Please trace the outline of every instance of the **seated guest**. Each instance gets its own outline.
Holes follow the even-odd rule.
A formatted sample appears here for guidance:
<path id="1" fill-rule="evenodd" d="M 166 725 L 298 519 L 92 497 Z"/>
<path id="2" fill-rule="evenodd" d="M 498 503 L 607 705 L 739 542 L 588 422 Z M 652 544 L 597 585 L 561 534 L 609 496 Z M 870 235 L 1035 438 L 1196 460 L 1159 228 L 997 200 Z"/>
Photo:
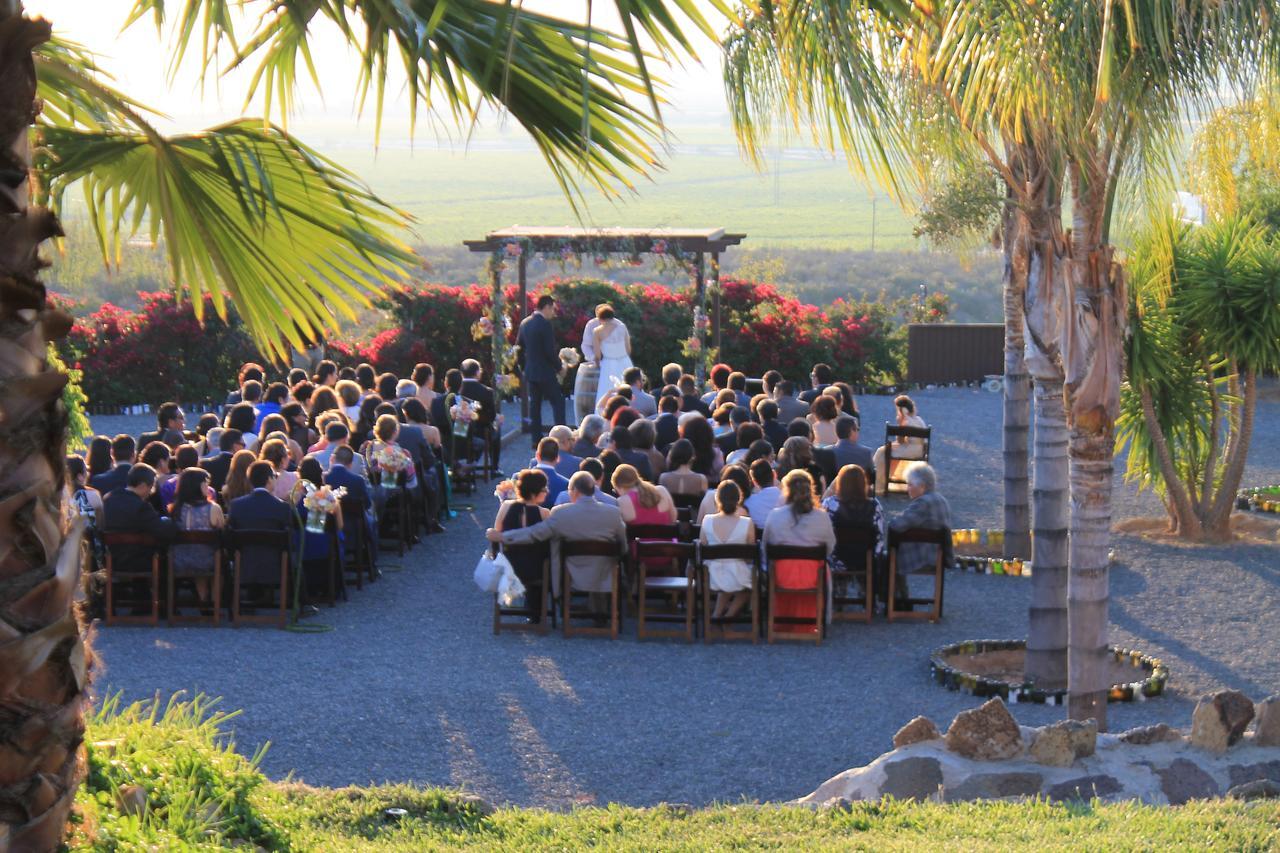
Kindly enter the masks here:
<path id="1" fill-rule="evenodd" d="M 287 470 L 289 459 L 289 452 L 284 442 L 278 439 L 271 439 L 262 444 L 258 458 L 271 464 L 275 472 L 275 476 L 271 490 L 274 496 L 282 500 L 288 500 L 294 486 L 298 478 L 297 473 Z"/>
<path id="2" fill-rule="evenodd" d="M 604 491 L 604 467 L 598 458 L 592 457 L 581 461 L 580 470 L 590 474 L 596 484 L 596 497 L 599 502 L 612 506 L 618 506 L 617 498 Z M 571 502 L 567 488 L 553 503 L 557 506 Z"/>
<path id="3" fill-rule="evenodd" d="M 822 502 L 822 506 L 827 512 L 834 527 L 858 529 L 871 534 L 877 592 L 882 597 L 888 587 L 880 577 L 881 561 L 887 554 L 887 535 L 886 516 L 880 503 L 870 492 L 864 470 L 857 463 L 843 466 Z M 861 574 L 865 569 L 867 549 L 854 545 L 837 545 L 830 560 L 833 570 L 859 573 L 858 586 L 861 594 L 866 592 L 862 588 Z"/>
<path id="4" fill-rule="evenodd" d="M 417 363 L 411 373 L 411 379 L 418 386 L 417 397 L 429 414 L 434 401 L 438 395 L 435 389 L 435 377 L 433 365 L 425 363 Z"/>
<path id="5" fill-rule="evenodd" d="M 722 472 L 722 483 L 726 478 L 738 485 L 740 493 L 740 501 L 751 496 L 752 489 L 752 483 L 750 475 L 745 466 L 739 465 L 726 465 Z M 701 524 L 706 516 L 713 514 L 716 510 L 716 491 L 708 491 L 700 504 L 696 518 L 696 523 Z"/>
<path id="6" fill-rule="evenodd" d="M 334 450 L 338 447 L 350 445 L 350 431 L 342 422 L 333 422 L 326 426 L 325 431 L 326 447 L 310 455 L 321 465 L 322 470 L 327 470 L 330 466 Z M 362 477 L 366 476 L 367 468 L 364 458 L 356 453 L 352 469 L 354 473 Z"/>
<path id="7" fill-rule="evenodd" d="M 219 494 L 226 482 L 234 454 L 245 449 L 241 433 L 234 429 L 225 429 L 219 437 L 219 451 L 218 455 L 202 460 L 200 466 L 210 473 L 210 486 Z"/>
<path id="8" fill-rule="evenodd" d="M 578 439 L 572 449 L 573 454 L 583 458 L 598 456 L 600 450 L 599 444 L 601 437 L 608 428 L 608 423 L 601 417 L 595 414 L 584 417 L 578 431 Z"/>
<path id="9" fill-rule="evenodd" d="M 656 429 L 652 421 L 642 419 L 632 423 L 628 429 L 635 452 L 646 457 L 652 476 L 650 482 L 656 481 L 665 470 L 665 456 L 654 448 L 656 436 Z"/>
<path id="10" fill-rule="evenodd" d="M 781 503 L 781 491 L 776 485 L 775 473 L 771 464 L 766 459 L 759 459 L 751 463 L 749 470 L 753 486 L 752 492 L 743 503 L 756 527 L 763 529 L 769 515 Z"/>
<path id="11" fill-rule="evenodd" d="M 383 405 L 384 401 L 382 397 L 376 393 L 369 393 L 361 401 L 359 418 L 355 421 L 347 424 L 350 434 L 350 444 L 358 454 L 362 451 L 364 442 L 371 438 L 376 421 L 379 416 L 379 408 Z"/>
<path id="12" fill-rule="evenodd" d="M 352 422 L 358 421 L 360 416 L 360 405 L 362 398 L 362 388 L 354 381 L 340 380 L 334 388 L 339 397 L 342 405 L 342 410 Z"/>
<path id="13" fill-rule="evenodd" d="M 858 418 L 861 417 L 857 404 L 853 389 L 847 382 L 835 382 L 832 387 L 840 389 L 841 395 L 841 409 L 842 413 Z"/>
<path id="14" fill-rule="evenodd" d="M 417 399 L 419 390 L 417 383 L 409 379 L 399 379 L 395 386 L 393 404 L 399 410 L 407 399 Z"/>
<path id="15" fill-rule="evenodd" d="M 373 366 L 367 363 L 361 363 L 356 368 L 354 381 L 356 381 L 362 389 L 362 393 L 368 393 L 373 392 L 376 388 L 377 375 Z"/>
<path id="16" fill-rule="evenodd" d="M 242 385 L 241 392 L 241 403 L 251 405 L 256 411 L 262 400 L 265 378 L 247 381 Z"/>
<path id="17" fill-rule="evenodd" d="M 598 457 L 603 469 L 601 481 L 601 488 L 603 493 L 613 494 L 612 489 L 612 477 L 613 473 L 620 465 L 624 464 L 620 456 L 612 449 L 602 450 Z"/>
<path id="18" fill-rule="evenodd" d="M 701 401 L 709 407 L 716 403 L 718 395 L 721 391 L 728 389 L 729 378 L 733 370 L 728 364 L 717 363 L 711 369 L 708 374 L 708 378 L 712 387 L 710 391 L 702 395 Z"/>
<path id="19" fill-rule="evenodd" d="M 836 421 L 837 441 L 831 449 L 838 469 L 848 465 L 857 465 L 862 468 L 868 481 L 874 486 L 875 474 L 874 453 L 872 449 L 859 443 L 860 427 L 858 418 L 842 414 Z"/>
<path id="20" fill-rule="evenodd" d="M 399 380 L 395 374 L 388 372 L 384 372 L 377 377 L 376 388 L 376 392 L 385 401 L 389 402 L 395 399 L 397 395 L 396 391 Z"/>
<path id="21" fill-rule="evenodd" d="M 291 442 L 299 447 L 303 452 L 318 440 L 319 436 L 311 430 L 306 410 L 299 402 L 291 402 L 283 405 L 280 414 L 286 424 L 285 431 Z M 294 462 L 300 462 L 300 456 Z"/>
<path id="22" fill-rule="evenodd" d="M 747 421 L 737 425 L 735 436 L 736 449 L 729 453 L 726 457 L 726 464 L 735 464 L 744 460 L 754 442 L 765 439 L 762 427 L 756 423 Z"/>
<path id="23" fill-rule="evenodd" d="M 262 445 L 273 438 L 284 442 L 289 459 L 295 462 L 300 460 L 304 454 L 304 449 L 288 437 L 288 425 L 284 417 L 278 413 L 269 415 L 263 420 L 259 432 L 259 440 L 257 448 L 260 456 Z"/>
<path id="24" fill-rule="evenodd" d="M 290 369 L 287 374 L 285 383 L 287 387 L 291 388 L 299 382 L 303 381 L 307 381 L 307 371 L 302 368 L 296 367 Z"/>
<path id="25" fill-rule="evenodd" d="M 289 387 L 282 383 L 276 382 L 268 385 L 263 394 L 263 401 L 257 405 L 257 420 L 255 424 L 255 434 L 260 434 L 263 420 L 271 415 L 279 414 L 284 404 L 289 400 Z"/>
<path id="26" fill-rule="evenodd" d="M 155 489 L 156 473 L 149 465 L 136 464 L 127 471 L 125 485 L 107 494 L 103 500 L 101 527 L 104 532 L 148 534 L 163 543 L 171 542 L 176 532 L 173 522 L 159 514 L 149 502 Z M 110 549 L 116 571 L 149 571 L 152 557 L 163 548 L 135 545 L 121 545 Z"/>
<path id="27" fill-rule="evenodd" d="M 172 402 L 166 402 L 157 409 L 157 431 L 145 433 L 138 438 L 137 447 L 144 448 L 154 442 L 169 444 L 175 433 L 179 444 L 186 439 L 183 435 L 185 427 L 185 415 L 177 404 Z"/>
<path id="28" fill-rule="evenodd" d="M 610 449 L 617 453 L 622 463 L 630 465 L 637 469 L 641 477 L 650 482 L 655 480 L 650 464 L 646 455 L 634 449 L 630 431 L 624 427 L 619 427 L 614 429 L 609 433 Z"/>
<path id="29" fill-rule="evenodd" d="M 374 430 L 375 438 L 365 444 L 366 470 L 381 470 L 376 460 L 378 454 L 385 451 L 397 456 L 408 463 L 404 470 L 406 490 L 414 491 L 418 488 L 417 475 L 411 456 L 398 442 L 400 426 L 395 414 L 387 414 L 379 415 Z M 385 471 L 383 486 L 393 482 L 391 471 Z"/>
<path id="30" fill-rule="evenodd" d="M 177 492 L 178 482 L 182 473 L 189 468 L 200 468 L 200 461 L 198 452 L 192 444 L 185 444 L 180 446 L 174 451 L 172 459 L 172 471 L 174 475 L 157 489 L 162 505 L 167 506 L 172 504 Z M 209 496 L 211 500 L 216 500 L 216 495 L 210 489 Z"/>
<path id="31" fill-rule="evenodd" d="M 463 378 L 460 395 L 475 402 L 477 406 L 476 416 L 471 425 L 473 444 L 483 447 L 482 434 L 487 434 L 491 445 L 491 457 L 496 460 L 500 457 L 501 431 L 496 428 L 499 418 L 496 399 L 492 388 L 483 384 L 483 371 L 479 361 L 472 359 L 465 359 L 460 366 Z"/>
<path id="32" fill-rule="evenodd" d="M 715 493 L 716 511 L 706 516 L 701 525 L 699 539 L 705 545 L 755 544 L 755 526 L 742 506 L 740 488 L 731 478 L 721 481 Z M 753 565 L 745 560 L 718 559 L 706 561 L 710 589 L 717 594 L 711 620 L 732 619 L 741 613 L 750 600 L 753 577 Z"/>
<path id="33" fill-rule="evenodd" d="M 549 436 L 540 440 L 537 448 L 536 459 L 536 470 L 541 471 L 547 480 L 546 489 L 547 493 L 545 503 L 549 506 L 554 506 L 556 499 L 568 488 L 568 480 L 557 472 L 557 463 L 559 459 L 559 446 L 555 439 Z"/>
<path id="34" fill-rule="evenodd" d="M 613 574 L 627 544 L 626 527 L 618 508 L 600 503 L 596 498 L 596 483 L 590 474 L 580 471 L 569 480 L 570 504 L 554 507 L 546 520 L 530 526 L 501 532 L 491 528 L 487 532 L 488 538 L 505 546 L 528 545 L 550 540 L 553 544 L 553 564 L 557 564 L 558 542 L 563 541 L 594 541 L 616 543 L 618 557 L 589 556 L 568 558 L 567 567 L 572 589 L 591 593 L 591 606 L 599 622 L 607 619 L 609 614 L 609 594 L 613 591 Z M 559 571 L 552 574 L 557 594 L 569 592 L 559 590 Z"/>
<path id="35" fill-rule="evenodd" d="M 813 387 L 799 395 L 799 400 L 806 404 L 810 404 L 834 381 L 834 374 L 830 366 L 824 363 L 817 363 L 809 375 Z"/>
<path id="36" fill-rule="evenodd" d="M 89 483 L 105 496 L 118 489 L 126 488 L 129 474 L 135 460 L 136 446 L 133 437 L 123 434 L 119 434 L 111 441 L 111 456 L 114 462 L 114 467 L 108 471 L 91 478 Z"/>
<path id="37" fill-rule="evenodd" d="M 927 423 L 917 414 L 914 402 L 907 395 L 900 395 L 894 399 L 897 424 L 901 427 L 927 428 Z M 920 438 L 899 437 L 896 441 L 893 453 L 895 459 L 922 459 L 924 454 L 924 440 Z M 873 455 L 875 474 L 873 479 L 877 494 L 882 496 L 887 493 L 888 477 L 884 445 L 877 447 Z"/>
<path id="38" fill-rule="evenodd" d="M 804 418 L 809 414 L 810 406 L 795 396 L 795 387 L 793 382 L 782 380 L 775 386 L 775 402 L 778 408 L 778 419 L 783 424 L 789 424 L 797 418 Z"/>
<path id="39" fill-rule="evenodd" d="M 775 461 L 775 454 L 772 446 L 767 440 L 759 439 L 751 443 L 747 450 L 746 455 L 742 458 L 738 464 L 742 464 L 748 467 L 756 461 L 762 459 L 768 462 L 772 465 Z"/>
<path id="40" fill-rule="evenodd" d="M 290 394 L 292 401 L 302 405 L 309 415 L 312 405 L 312 399 L 317 389 L 309 380 L 304 380 L 291 385 L 290 388 Z"/>
<path id="41" fill-rule="evenodd" d="M 772 399 L 777 386 L 783 379 L 782 374 L 776 370 L 772 369 L 765 372 L 762 376 L 762 385 L 764 394 Z"/>
<path id="42" fill-rule="evenodd" d="M 840 413 L 837 401 L 830 396 L 823 394 L 815 399 L 811 407 L 811 412 L 808 419 L 811 425 L 813 436 L 813 444 L 820 446 L 828 446 L 833 445 L 837 442 L 836 421 Z"/>
<path id="43" fill-rule="evenodd" d="M 556 463 L 556 472 L 567 479 L 578 471 L 582 458 L 571 452 L 574 447 L 574 438 L 573 431 L 566 425 L 555 425 L 550 430 L 548 436 L 556 441 L 559 448 L 559 453 Z"/>
<path id="44" fill-rule="evenodd" d="M 515 476 L 516 494 L 515 499 L 504 501 L 499 507 L 493 529 L 498 532 L 530 527 L 546 520 L 551 512 L 542 505 L 548 503 L 548 484 L 546 472 L 535 469 L 525 469 Z M 530 544 L 504 546 L 502 550 L 526 590 L 525 599 L 531 623 L 540 623 L 544 615 L 546 595 L 543 585 L 543 570 L 550 557 L 550 546 L 545 540 Z"/>
<path id="45" fill-rule="evenodd" d="M 618 506 L 624 522 L 628 525 L 661 525 L 675 523 L 677 515 L 673 500 L 665 488 L 645 482 L 635 468 L 628 464 L 623 464 L 614 470 L 611 482 L 618 499 Z"/>
<path id="46" fill-rule="evenodd" d="M 318 424 L 321 416 L 328 412 L 339 413 L 350 430 L 351 425 L 334 390 L 329 388 L 318 388 L 312 396 L 308 406 L 311 427 L 319 432 Z"/>
<path id="47" fill-rule="evenodd" d="M 86 456 L 86 461 L 88 476 L 91 480 L 96 477 L 111 470 L 114 466 L 112 455 L 112 440 L 105 436 L 99 435 L 91 439 Z"/>
<path id="48" fill-rule="evenodd" d="M 644 373 L 640 368 L 632 366 L 623 373 L 623 382 L 632 389 L 631 406 L 639 412 L 642 417 L 648 417 L 657 413 L 657 407 L 656 400 L 653 395 L 644 390 Z"/>
<path id="49" fill-rule="evenodd" d="M 354 367 L 348 366 L 344 366 L 339 369 L 338 378 L 339 381 L 355 381 L 356 373 Z"/>
<path id="50" fill-rule="evenodd" d="M 723 463 L 723 456 L 719 448 L 715 443 L 711 426 L 703 417 L 691 416 L 681 424 L 680 432 L 682 438 L 688 440 L 693 446 L 694 454 L 692 470 L 704 475 L 710 484 L 718 481 Z"/>
<path id="51" fill-rule="evenodd" d="M 332 388 L 338 380 L 338 368 L 336 364 L 330 360 L 326 359 L 319 362 L 311 381 L 319 388 Z"/>
<path id="52" fill-rule="evenodd" d="M 224 428 L 230 430 L 236 430 L 240 432 L 246 450 L 253 450 L 257 443 L 257 436 L 253 429 L 256 423 L 256 411 L 250 403 L 245 402 L 232 407 L 228 412 L 224 421 Z"/>
<path id="53" fill-rule="evenodd" d="M 449 412 L 461 388 L 463 382 L 461 371 L 455 368 L 450 368 L 444 375 L 445 393 L 436 395 L 432 402 L 430 410 L 432 424 L 448 432 L 452 433 L 452 426 Z"/>
<path id="54" fill-rule="evenodd" d="M 793 436 L 785 442 L 782 450 L 778 456 L 778 470 L 785 480 L 785 475 L 794 470 L 802 470 L 807 472 L 819 490 L 825 490 L 825 480 L 824 473 L 814 459 L 812 446 L 808 439 L 797 436 Z"/>
<path id="55" fill-rule="evenodd" d="M 658 413 L 654 420 L 655 434 L 654 448 L 665 454 L 679 437 L 679 423 L 678 414 L 680 407 L 680 400 L 678 396 L 663 395 L 658 401 Z"/>
<path id="56" fill-rule="evenodd" d="M 154 441 L 143 448 L 139 461 L 152 467 L 157 472 L 157 488 L 151 499 L 153 505 L 162 515 L 166 513 L 168 505 L 160 501 L 160 491 L 177 476 L 171 473 L 171 451 L 167 445 L 159 441 Z"/>
<path id="57" fill-rule="evenodd" d="M 365 478 L 352 470 L 353 461 L 359 458 L 349 446 L 342 445 L 336 448 L 331 456 L 331 463 L 327 471 L 322 470 L 322 482 L 335 488 L 345 488 L 348 496 L 358 498 L 366 510 L 372 509 L 374 502 L 370 487 Z M 318 463 L 314 457 L 307 457 Z"/>
<path id="58" fill-rule="evenodd" d="M 626 397 L 614 392 L 608 392 L 607 396 L 603 398 L 599 407 L 599 414 L 607 423 L 612 424 L 614 417 L 621 411 L 628 408 L 629 401 Z"/>
<path id="59" fill-rule="evenodd" d="M 430 422 L 429 409 L 416 397 L 411 400 L 407 399 L 403 402 L 400 408 L 403 419 L 401 443 L 405 444 L 405 427 L 411 427 L 422 435 L 424 448 L 439 450 L 442 446 L 442 438 L 440 430 Z M 430 450 L 422 456 L 424 464 L 429 462 Z"/>
<path id="60" fill-rule="evenodd" d="M 255 453 L 249 450 L 240 450 L 233 455 L 223 487 L 220 492 L 224 506 L 229 506 L 233 501 L 250 493 L 252 489 L 248 476 L 249 469 L 257 460 Z"/>
<path id="61" fill-rule="evenodd" d="M 734 391 L 736 405 L 750 410 L 750 397 L 746 392 L 747 382 L 747 378 L 743 372 L 735 371 L 729 375 L 728 386 L 729 390 Z"/>
<path id="62" fill-rule="evenodd" d="M 710 421 L 713 431 L 713 435 L 723 454 L 726 455 L 735 448 L 733 430 L 730 420 L 735 404 L 730 401 L 719 405 L 714 411 Z"/>
<path id="63" fill-rule="evenodd" d="M 697 395 L 697 384 L 694 377 L 686 374 L 680 378 L 678 385 L 681 395 L 681 411 L 701 413 L 705 417 L 709 418 L 712 413 L 710 407 Z"/>
<path id="64" fill-rule="evenodd" d="M 669 363 L 662 368 L 661 375 L 661 382 L 662 386 L 673 386 L 677 385 L 684 372 L 682 365 L 675 363 Z"/>
<path id="65" fill-rule="evenodd" d="M 815 506 L 815 490 L 813 478 L 804 469 L 794 469 L 785 475 L 782 486 L 783 504 L 772 511 L 767 519 L 764 531 L 765 545 L 783 545 L 805 547 L 822 547 L 829 556 L 835 546 L 835 536 L 828 513 Z M 827 571 L 825 562 L 818 564 L 805 560 L 785 559 L 775 561 L 770 570 L 775 573 L 777 583 L 781 588 L 804 589 L 814 587 L 819 583 L 818 571 Z M 777 616 L 807 619 L 817 619 L 816 601 L 811 596 L 783 595 L 777 598 L 774 611 Z"/>
<path id="66" fill-rule="evenodd" d="M 631 424 L 639 420 L 643 419 L 640 413 L 635 409 L 629 406 L 625 406 L 617 410 L 609 420 L 612 429 L 624 429 L 629 428 Z"/>
<path id="67" fill-rule="evenodd" d="M 211 431 L 220 428 L 220 421 L 216 413 L 206 413 L 201 415 L 197 423 L 194 439 L 195 446 L 201 458 L 212 455 L 217 452 L 217 444 L 208 442 L 207 438 Z"/>
<path id="68" fill-rule="evenodd" d="M 232 530 L 251 531 L 286 531 L 293 528 L 295 517 L 292 507 L 271 494 L 270 486 L 274 471 L 269 462 L 255 462 L 250 468 L 248 475 L 250 492 L 232 501 L 229 506 L 227 526 Z M 260 548 L 249 548 L 243 552 L 241 570 L 242 584 L 257 585 L 280 583 L 280 555 Z"/>
<path id="69" fill-rule="evenodd" d="M 103 516 L 103 499 L 100 492 L 88 484 L 88 469 L 82 457 L 72 455 L 65 458 L 67 482 L 67 488 L 70 494 L 70 502 L 78 515 L 87 519 L 90 537 L 95 537 Z"/>
<path id="70" fill-rule="evenodd" d="M 679 439 L 672 444 L 667 458 L 666 471 L 659 477 L 659 485 L 663 486 L 671 495 L 686 495 L 703 496 L 707 490 L 708 481 L 706 476 L 692 470 L 694 455 L 693 445 L 686 439 Z"/>
<path id="71" fill-rule="evenodd" d="M 936 475 L 931 466 L 921 461 L 910 465 L 905 476 L 910 503 L 889 522 L 889 530 L 899 532 L 914 529 L 939 530 L 949 529 L 951 525 L 948 501 L 936 491 Z M 896 595 L 901 598 L 908 598 L 905 574 L 923 570 L 932 571 L 938 554 L 938 546 L 926 543 L 905 543 L 899 546 L 896 563 L 899 575 L 896 581 Z M 952 563 L 951 543 L 949 537 L 943 547 L 943 560 L 944 566 Z"/>
<path id="72" fill-rule="evenodd" d="M 262 382 L 264 378 L 264 368 L 256 363 L 248 362 L 242 365 L 238 373 L 236 386 L 236 390 L 229 393 L 226 399 L 226 405 L 231 406 L 242 402 L 243 396 L 242 390 L 244 385 L 250 381 Z"/>
<path id="73" fill-rule="evenodd" d="M 178 485 L 173 501 L 168 508 L 168 514 L 180 531 L 205 531 L 222 529 L 226 522 L 220 506 L 209 497 L 208 472 L 198 467 L 186 468 L 178 478 Z M 211 582 L 217 545 L 174 545 L 170 551 L 170 566 L 175 578 L 192 577 L 201 603 L 211 604 Z"/>

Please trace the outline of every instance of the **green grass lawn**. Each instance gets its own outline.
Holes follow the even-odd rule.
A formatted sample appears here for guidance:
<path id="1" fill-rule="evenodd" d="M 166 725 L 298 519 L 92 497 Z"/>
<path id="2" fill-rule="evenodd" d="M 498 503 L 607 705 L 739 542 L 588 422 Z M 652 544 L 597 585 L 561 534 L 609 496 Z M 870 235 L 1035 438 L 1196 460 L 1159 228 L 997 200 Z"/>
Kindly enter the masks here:
<path id="1" fill-rule="evenodd" d="M 1190 849 L 1263 850 L 1280 848 L 1280 803 L 1198 802 L 1170 809 L 1137 805 L 1017 803 L 941 804 L 904 802 L 856 803 L 848 810 L 819 811 L 774 805 L 728 804 L 704 809 L 607 807 L 578 809 L 568 813 L 512 808 L 489 811 L 455 791 L 396 785 L 334 790 L 266 780 L 253 763 L 232 751 L 220 729 L 229 717 L 217 713 L 206 700 L 123 707 L 109 700 L 89 725 L 89 778 L 80 791 L 72 848 L 85 850 L 216 849 L 250 843 L 270 850 L 409 851 L 455 848 L 494 850 L 565 850 L 592 847 L 615 850 L 826 849 L 913 850 L 1185 850 Z M 138 813 L 125 814 L 119 805 L 131 793 L 148 804 Z M 393 823 L 383 818 L 386 808 L 403 808 L 408 815 Z"/>

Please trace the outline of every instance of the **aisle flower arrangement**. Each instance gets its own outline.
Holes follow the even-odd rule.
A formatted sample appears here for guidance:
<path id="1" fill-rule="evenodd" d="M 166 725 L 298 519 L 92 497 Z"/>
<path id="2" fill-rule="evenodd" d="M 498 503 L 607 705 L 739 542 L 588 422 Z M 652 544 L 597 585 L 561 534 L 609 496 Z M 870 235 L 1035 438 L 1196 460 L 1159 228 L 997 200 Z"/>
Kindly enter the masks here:
<path id="1" fill-rule="evenodd" d="M 336 512 L 341 500 L 346 494 L 346 487 L 333 488 L 327 485 L 318 487 L 309 481 L 303 480 L 305 492 L 303 504 L 308 513 L 306 528 L 307 532 L 324 533 L 328 516 Z"/>
<path id="2" fill-rule="evenodd" d="M 411 457 L 404 449 L 392 445 L 382 444 L 372 454 L 371 461 L 375 470 L 380 473 L 383 487 L 389 489 L 396 489 L 398 475 L 409 468 L 412 463 Z"/>

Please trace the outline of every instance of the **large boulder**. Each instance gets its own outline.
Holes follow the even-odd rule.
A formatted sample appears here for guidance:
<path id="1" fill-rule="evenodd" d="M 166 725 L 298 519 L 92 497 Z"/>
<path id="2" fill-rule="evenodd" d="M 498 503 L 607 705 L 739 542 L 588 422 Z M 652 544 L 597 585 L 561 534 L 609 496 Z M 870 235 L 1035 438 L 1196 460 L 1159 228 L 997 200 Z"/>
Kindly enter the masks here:
<path id="1" fill-rule="evenodd" d="M 1194 745 L 1215 753 L 1221 753 L 1240 740 L 1254 715 L 1254 705 L 1242 692 L 1231 690 L 1221 690 L 1201 698 L 1193 712 L 1191 740 Z"/>
<path id="2" fill-rule="evenodd" d="M 1254 746 L 1280 746 L 1280 695 L 1274 695 L 1258 703 L 1255 707 L 1256 720 L 1255 725 Z"/>
<path id="3" fill-rule="evenodd" d="M 1019 727 L 1001 699 L 993 698 L 978 708 L 964 711 L 957 715 L 950 725 L 945 737 L 945 744 L 950 751 L 967 758 L 978 760 L 994 761 L 1014 758 L 1023 753 L 1023 741 Z"/>
<path id="4" fill-rule="evenodd" d="M 1233 799 L 1241 800 L 1270 799 L 1280 798 L 1280 785 L 1268 779 L 1261 779 L 1234 786 L 1228 791 L 1227 796 Z"/>
<path id="5" fill-rule="evenodd" d="M 1096 746 L 1097 730 L 1096 720 L 1091 719 L 1086 721 L 1064 720 L 1039 730 L 1030 748 L 1030 754 L 1033 760 L 1042 765 L 1065 767 L 1071 766 L 1076 760 L 1094 754 Z"/>
<path id="6" fill-rule="evenodd" d="M 930 718 L 922 716 L 917 716 L 901 728 L 895 735 L 893 739 L 893 745 L 895 749 L 900 748 L 916 743 L 939 739 L 943 736 Z"/>
<path id="7" fill-rule="evenodd" d="M 909 799 L 924 800 L 936 795 L 943 782 L 942 768 L 939 761 L 932 757 L 916 756 L 898 760 L 893 760 L 885 765 L 886 778 L 880 789 L 881 796 L 890 796 L 900 799 Z"/>

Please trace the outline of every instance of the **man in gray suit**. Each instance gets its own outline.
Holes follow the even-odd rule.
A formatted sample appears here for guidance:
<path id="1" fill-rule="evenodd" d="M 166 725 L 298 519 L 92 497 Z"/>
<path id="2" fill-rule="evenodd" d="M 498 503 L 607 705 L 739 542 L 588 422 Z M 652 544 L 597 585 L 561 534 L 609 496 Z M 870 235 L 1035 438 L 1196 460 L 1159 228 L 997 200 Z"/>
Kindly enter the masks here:
<path id="1" fill-rule="evenodd" d="M 836 425 L 837 443 L 831 446 L 837 471 L 847 465 L 857 465 L 864 469 L 869 488 L 875 485 L 874 451 L 870 448 L 860 444 L 860 425 L 858 419 L 851 415 L 841 414 L 837 420 Z"/>
<path id="2" fill-rule="evenodd" d="M 778 407 L 778 421 L 785 425 L 797 418 L 804 418 L 810 413 L 810 406 L 798 399 L 795 395 L 795 386 L 793 382 L 784 379 L 776 385 L 774 390 L 775 400 Z"/>
<path id="3" fill-rule="evenodd" d="M 561 366 L 551 320 L 557 315 L 555 298 L 545 293 L 538 300 L 537 309 L 522 321 L 518 332 L 517 343 L 521 349 L 524 380 L 529 391 L 532 443 L 535 448 L 543 436 L 542 423 L 542 404 L 544 399 L 551 405 L 554 424 L 565 424 L 565 400 L 560 384 L 559 371 Z"/>
<path id="4" fill-rule="evenodd" d="M 635 409 L 644 417 L 649 417 L 657 414 L 657 403 L 655 397 L 644 390 L 644 373 L 639 367 L 631 367 L 624 372 L 623 377 L 624 383 L 631 387 L 632 391 L 631 407 Z"/>
<path id="5" fill-rule="evenodd" d="M 596 482 L 589 472 L 579 471 L 569 480 L 570 503 L 554 507 L 547 520 L 530 526 L 499 532 L 491 528 L 486 533 L 489 540 L 507 545 L 526 545 L 549 540 L 552 544 L 552 566 L 559 566 L 559 542 L 565 540 L 615 542 L 618 549 L 618 558 L 604 557 L 570 557 L 568 567 L 572 589 L 591 593 L 591 605 L 599 620 L 608 613 L 614 568 L 626 549 L 626 528 L 618 508 L 600 503 L 596 497 Z M 558 571 L 552 571 L 554 594 L 560 596 Z"/>

